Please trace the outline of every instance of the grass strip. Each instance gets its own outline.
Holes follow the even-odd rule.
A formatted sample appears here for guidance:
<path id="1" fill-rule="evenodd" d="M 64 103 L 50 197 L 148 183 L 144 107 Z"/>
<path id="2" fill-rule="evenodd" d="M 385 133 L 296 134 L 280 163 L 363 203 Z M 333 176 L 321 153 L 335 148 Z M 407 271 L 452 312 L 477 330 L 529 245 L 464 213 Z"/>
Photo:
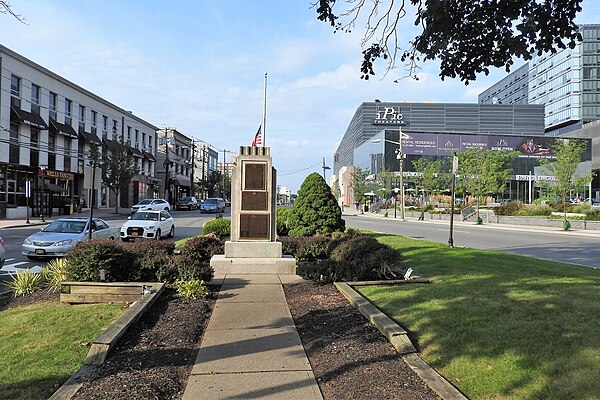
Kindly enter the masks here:
<path id="1" fill-rule="evenodd" d="M 401 251 L 405 265 L 414 268 L 416 274 L 431 279 L 432 284 L 372 287 L 362 287 L 357 289 L 379 308 L 405 328 L 419 349 L 423 358 L 469 397 L 479 399 L 600 399 L 600 337 L 598 333 L 600 310 L 600 270 L 491 251 L 447 247 L 441 244 L 396 236 L 374 234 L 379 240 Z"/>
<path id="2" fill-rule="evenodd" d="M 93 304 L 71 305 L 58 302 L 49 302 L 0 311 L 0 369 L 0 399 L 40 399 L 47 398 L 81 366 L 88 352 L 92 341 L 124 312 L 124 307 L 119 304 Z"/>

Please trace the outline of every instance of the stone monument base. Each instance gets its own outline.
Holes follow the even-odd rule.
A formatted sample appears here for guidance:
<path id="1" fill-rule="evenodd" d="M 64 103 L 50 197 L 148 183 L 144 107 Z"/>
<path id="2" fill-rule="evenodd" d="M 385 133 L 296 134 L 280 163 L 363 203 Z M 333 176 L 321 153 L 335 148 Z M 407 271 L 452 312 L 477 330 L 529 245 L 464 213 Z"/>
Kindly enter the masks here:
<path id="1" fill-rule="evenodd" d="M 211 259 L 210 264 L 213 269 L 216 276 L 228 274 L 267 274 L 292 275 L 296 275 L 296 262 L 294 256 L 284 256 L 277 258 L 260 258 L 256 257 L 252 258 L 230 258 L 223 255 L 215 255 Z"/>
<path id="2" fill-rule="evenodd" d="M 225 244 L 224 253 L 226 258 L 282 258 L 282 242 L 250 241 L 237 241 L 239 242 L 226 241 Z"/>

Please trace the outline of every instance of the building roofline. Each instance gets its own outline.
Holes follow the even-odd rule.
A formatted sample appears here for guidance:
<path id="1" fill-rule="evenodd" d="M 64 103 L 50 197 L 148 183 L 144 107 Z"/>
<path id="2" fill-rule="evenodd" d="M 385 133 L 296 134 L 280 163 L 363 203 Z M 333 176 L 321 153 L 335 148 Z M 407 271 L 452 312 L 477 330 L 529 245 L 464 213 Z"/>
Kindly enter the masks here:
<path id="1" fill-rule="evenodd" d="M 78 85 L 57 74 L 12 50 L 0 44 L 0 56 L 4 53 L 26 64 L 30 67 L 43 73 L 71 88 L 81 92 L 99 102 L 105 105 L 115 109 L 124 114 L 139 122 L 152 127 L 156 132 L 159 128 L 132 113 L 131 111 L 126 110 L 103 98 Z"/>

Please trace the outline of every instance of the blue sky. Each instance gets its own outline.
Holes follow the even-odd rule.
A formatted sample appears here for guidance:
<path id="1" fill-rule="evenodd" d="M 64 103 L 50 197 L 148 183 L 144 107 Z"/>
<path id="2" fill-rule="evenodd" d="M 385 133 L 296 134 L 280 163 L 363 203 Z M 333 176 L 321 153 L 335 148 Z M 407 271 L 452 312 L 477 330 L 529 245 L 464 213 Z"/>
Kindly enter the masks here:
<path id="1" fill-rule="evenodd" d="M 13 9 L 25 17 L 28 26 L 0 14 L 0 43 L 115 104 L 158 126 L 174 127 L 183 133 L 211 144 L 217 150 L 225 149 L 237 152 L 240 145 L 249 145 L 263 117 L 264 93 L 264 74 L 268 73 L 266 141 L 278 172 L 278 183 L 296 191 L 309 172 L 321 172 L 322 157 L 332 165 L 332 156 L 356 109 L 362 102 L 377 99 L 387 101 L 477 102 L 477 94 L 505 75 L 504 71 L 497 71 L 466 86 L 457 80 L 439 81 L 437 63 L 424 64 L 418 81 L 407 79 L 392 83 L 403 71 L 392 72 L 383 80 L 380 74 L 367 81 L 361 80 L 359 71 L 361 30 L 358 26 L 352 34 L 333 33 L 328 24 L 317 21 L 309 0 L 230 0 L 226 1 L 142 0 L 68 1 L 12 0 Z M 578 23 L 600 23 L 600 5 L 598 0 L 584 0 Z M 403 32 L 412 30 L 408 23 Z"/>

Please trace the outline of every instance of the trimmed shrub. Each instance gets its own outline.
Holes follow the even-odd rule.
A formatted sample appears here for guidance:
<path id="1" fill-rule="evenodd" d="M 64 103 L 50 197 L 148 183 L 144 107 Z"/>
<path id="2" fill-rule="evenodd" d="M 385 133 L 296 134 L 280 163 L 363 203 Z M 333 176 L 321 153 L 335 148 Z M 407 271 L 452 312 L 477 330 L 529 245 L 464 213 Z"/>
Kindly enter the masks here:
<path id="1" fill-rule="evenodd" d="M 336 273 L 338 267 L 336 262 L 330 259 L 322 259 L 324 260 L 304 261 L 298 262 L 297 267 L 297 274 L 308 280 L 310 280 L 320 284 L 327 284 L 338 281 Z"/>
<path id="2" fill-rule="evenodd" d="M 583 219 L 590 221 L 600 221 L 600 208 L 592 208 L 592 209 L 588 211 L 585 214 L 585 218 Z"/>
<path id="3" fill-rule="evenodd" d="M 553 212 L 557 212 L 562 213 L 566 211 L 568 213 L 573 212 L 574 205 L 570 203 L 557 202 L 555 203 L 551 203 L 550 206 L 552 208 Z"/>
<path id="4" fill-rule="evenodd" d="M 284 254 L 291 255 L 295 257 L 299 246 L 307 239 L 304 237 L 299 237 L 281 236 L 276 239 L 282 243 L 282 253 Z"/>
<path id="5" fill-rule="evenodd" d="M 224 244 L 221 240 L 211 236 L 203 236 L 199 237 L 195 237 L 187 241 L 181 248 L 180 256 L 171 257 L 175 261 L 180 279 L 201 279 L 205 281 L 210 281 L 215 273 L 210 265 L 210 260 L 214 254 L 223 254 L 224 250 Z"/>
<path id="6" fill-rule="evenodd" d="M 131 281 L 133 277 L 139 276 L 139 272 L 136 269 L 136 258 L 134 254 L 118 244 L 114 240 L 106 239 L 94 240 L 84 242 L 75 247 L 67 256 L 69 278 L 78 281 L 89 281 L 96 282 L 100 280 L 100 269 L 106 270 L 105 278 L 107 282 L 116 281 Z"/>
<path id="7" fill-rule="evenodd" d="M 231 232 L 231 222 L 230 218 L 225 218 L 221 217 L 206 221 L 202 226 L 203 234 L 215 233 L 221 237 L 226 237 L 230 236 Z"/>
<path id="8" fill-rule="evenodd" d="M 369 236 L 360 236 L 348 240 L 342 243 L 331 252 L 331 259 L 337 263 L 336 276 L 338 280 L 345 281 L 380 279 L 387 279 L 397 276 L 393 271 L 400 263 L 400 253 L 396 250 L 388 246 L 381 243 L 374 238 Z"/>
<path id="9" fill-rule="evenodd" d="M 525 207 L 516 213 L 519 216 L 550 216 L 552 213 L 552 208 L 545 204 L 543 205 L 530 205 Z"/>
<path id="10" fill-rule="evenodd" d="M 136 257 L 136 273 L 131 277 L 135 280 L 144 281 L 165 281 L 161 278 L 163 275 L 163 270 L 168 263 L 174 252 L 175 246 L 174 242 L 164 241 L 158 241 L 150 239 L 138 239 L 133 242 L 123 244 L 123 246 Z"/>
<path id="11" fill-rule="evenodd" d="M 493 208 L 494 214 L 497 215 L 512 216 L 517 215 L 518 212 L 524 208 L 523 202 L 518 201 L 514 200 L 504 205 L 500 205 Z"/>
<path id="12" fill-rule="evenodd" d="M 278 236 L 287 236 L 289 232 L 289 228 L 291 209 L 289 208 L 278 208 L 276 214 L 276 231 Z"/>
<path id="13" fill-rule="evenodd" d="M 341 216 L 341 208 L 338 206 L 337 201 L 323 178 L 317 173 L 312 173 L 303 182 L 298 192 L 298 196 L 291 210 L 289 218 L 289 236 L 299 237 L 300 236 L 311 236 L 317 234 L 329 234 L 336 231 L 343 231 L 345 228 L 345 223 Z"/>
<path id="14" fill-rule="evenodd" d="M 331 238 L 324 236 L 319 235 L 307 238 L 299 244 L 295 254 L 296 260 L 301 261 L 312 261 L 320 259 L 325 259 L 329 257 L 330 253 L 330 249 L 329 245 L 332 240 Z"/>

